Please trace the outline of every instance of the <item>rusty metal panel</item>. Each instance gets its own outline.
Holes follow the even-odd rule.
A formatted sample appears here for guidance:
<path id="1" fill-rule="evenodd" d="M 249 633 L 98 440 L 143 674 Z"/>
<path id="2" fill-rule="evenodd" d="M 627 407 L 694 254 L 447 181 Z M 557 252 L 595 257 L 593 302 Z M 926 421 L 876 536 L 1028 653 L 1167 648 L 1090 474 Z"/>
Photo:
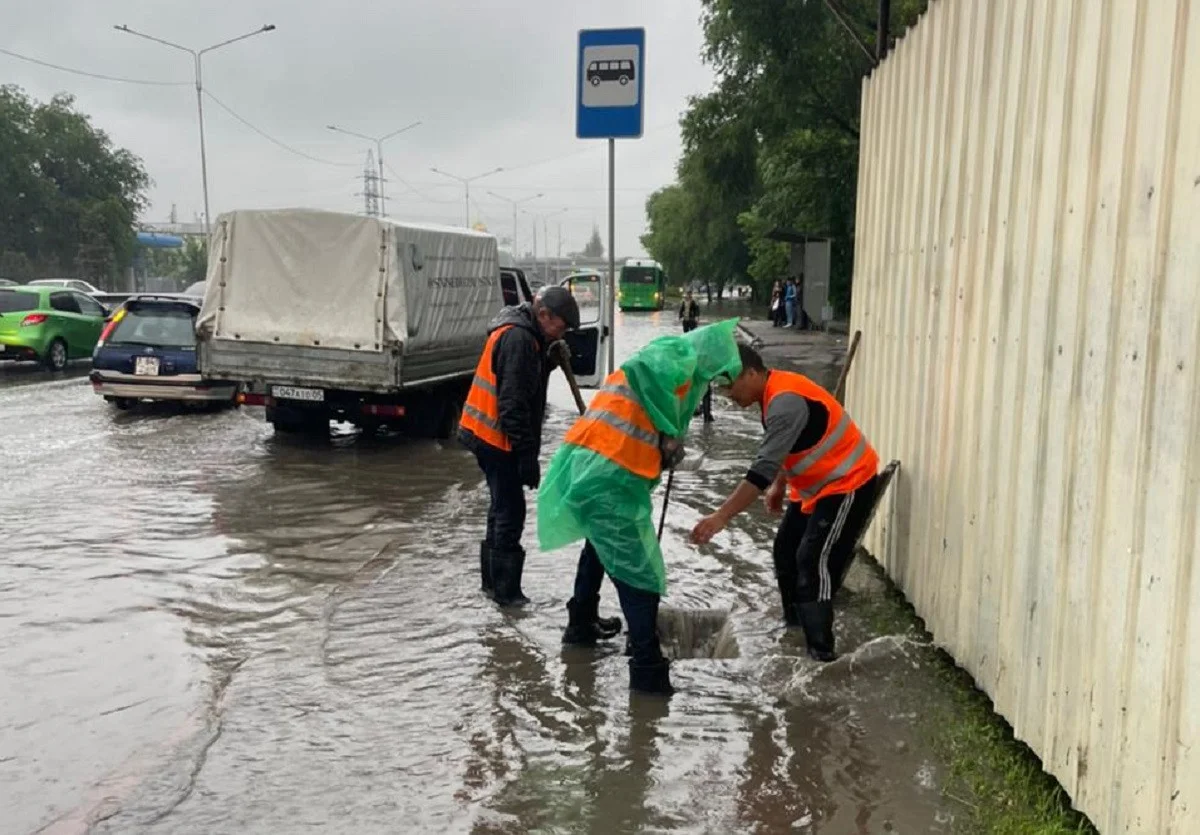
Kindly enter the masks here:
<path id="1" fill-rule="evenodd" d="M 883 456 L 903 463 L 866 542 L 907 594 L 937 639 L 961 663 L 1102 832 L 1200 833 L 1200 367 L 1200 0 L 934 0 L 922 19 L 864 84 L 852 325 L 864 333 L 846 399 Z"/>

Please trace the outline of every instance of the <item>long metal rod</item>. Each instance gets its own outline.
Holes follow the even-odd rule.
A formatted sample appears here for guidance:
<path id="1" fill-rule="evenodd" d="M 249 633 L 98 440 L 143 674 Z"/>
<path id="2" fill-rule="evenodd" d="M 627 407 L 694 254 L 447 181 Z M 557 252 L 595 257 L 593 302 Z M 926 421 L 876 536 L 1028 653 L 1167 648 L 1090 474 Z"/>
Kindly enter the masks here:
<path id="1" fill-rule="evenodd" d="M 615 261 L 615 139 L 608 138 L 609 174 L 608 192 L 609 258 L 609 288 L 608 295 L 609 300 L 607 320 L 608 334 L 608 372 L 615 370 L 615 314 L 617 281 Z"/>
<path id="2" fill-rule="evenodd" d="M 658 541 L 660 542 L 664 528 L 666 516 L 670 498 L 675 471 L 673 467 L 668 474 L 668 478 L 664 496 L 663 504 L 658 527 L 657 536 Z"/>

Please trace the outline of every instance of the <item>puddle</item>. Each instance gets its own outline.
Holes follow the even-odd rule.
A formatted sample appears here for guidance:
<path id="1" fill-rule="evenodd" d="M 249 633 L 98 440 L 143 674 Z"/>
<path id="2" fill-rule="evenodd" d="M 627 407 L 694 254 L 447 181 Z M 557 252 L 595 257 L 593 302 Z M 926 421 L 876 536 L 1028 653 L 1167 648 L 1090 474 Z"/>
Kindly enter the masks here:
<path id="1" fill-rule="evenodd" d="M 738 646 L 732 629 L 728 610 L 698 609 L 680 609 L 661 607 L 658 614 L 658 631 L 664 655 L 672 659 L 731 659 L 739 657 Z"/>

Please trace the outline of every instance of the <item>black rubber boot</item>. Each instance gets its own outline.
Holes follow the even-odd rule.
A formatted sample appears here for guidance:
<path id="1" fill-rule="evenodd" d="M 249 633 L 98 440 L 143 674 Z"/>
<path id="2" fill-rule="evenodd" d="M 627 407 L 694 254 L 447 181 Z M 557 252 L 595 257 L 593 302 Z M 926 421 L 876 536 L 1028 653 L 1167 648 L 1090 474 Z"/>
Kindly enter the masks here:
<path id="1" fill-rule="evenodd" d="M 669 696 L 674 693 L 669 674 L 670 661 L 664 658 L 659 661 L 647 664 L 639 664 L 631 659 L 629 663 L 630 683 L 630 689 L 637 692 Z"/>
<path id="2" fill-rule="evenodd" d="M 832 601 L 825 600 L 796 604 L 797 614 L 805 633 L 809 654 L 815 661 L 830 662 L 837 658 L 834 650 L 833 617 Z"/>
<path id="3" fill-rule="evenodd" d="M 569 615 L 568 624 L 562 636 L 562 644 L 585 646 L 594 646 L 599 640 L 607 640 L 619 634 L 623 625 L 620 618 L 598 618 L 598 599 L 583 604 L 573 598 L 567 604 Z"/>
<path id="4" fill-rule="evenodd" d="M 530 602 L 520 589 L 525 559 L 524 549 L 511 552 L 504 552 L 493 549 L 490 553 L 491 577 L 493 584 L 493 599 L 499 606 L 522 606 Z"/>
<path id="5" fill-rule="evenodd" d="M 493 595 L 493 584 L 490 560 L 490 549 L 486 541 L 480 542 L 480 564 L 481 590 L 490 597 Z"/>

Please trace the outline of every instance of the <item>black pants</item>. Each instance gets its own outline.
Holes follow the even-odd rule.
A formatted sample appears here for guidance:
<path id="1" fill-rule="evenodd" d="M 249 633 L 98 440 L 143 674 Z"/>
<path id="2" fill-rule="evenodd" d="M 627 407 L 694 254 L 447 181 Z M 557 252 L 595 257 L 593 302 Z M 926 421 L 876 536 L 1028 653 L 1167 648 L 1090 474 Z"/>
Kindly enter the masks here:
<path id="1" fill-rule="evenodd" d="M 499 553 L 521 553 L 521 538 L 525 525 L 527 509 L 523 486 L 520 478 L 516 456 L 496 449 L 484 448 L 476 452 L 476 456 L 489 488 L 490 496 L 485 539 L 488 548 Z"/>
<path id="2" fill-rule="evenodd" d="M 657 631 L 657 616 L 661 598 L 658 594 L 633 587 L 614 578 L 610 578 L 617 590 L 621 608 L 626 622 L 632 663 L 639 665 L 651 665 L 662 661 L 663 657 Z M 574 597 L 578 602 L 599 594 L 606 571 L 590 541 L 585 543 L 580 555 L 574 587 Z"/>
<path id="3" fill-rule="evenodd" d="M 860 488 L 847 494 L 830 496 L 817 502 L 811 514 L 802 513 L 798 503 L 789 503 L 776 535 L 773 552 L 774 565 L 786 616 L 792 618 L 792 605 L 822 601 L 830 601 L 840 588 L 853 558 L 855 548 L 866 524 L 874 501 L 878 479 L 877 475 Z"/>

